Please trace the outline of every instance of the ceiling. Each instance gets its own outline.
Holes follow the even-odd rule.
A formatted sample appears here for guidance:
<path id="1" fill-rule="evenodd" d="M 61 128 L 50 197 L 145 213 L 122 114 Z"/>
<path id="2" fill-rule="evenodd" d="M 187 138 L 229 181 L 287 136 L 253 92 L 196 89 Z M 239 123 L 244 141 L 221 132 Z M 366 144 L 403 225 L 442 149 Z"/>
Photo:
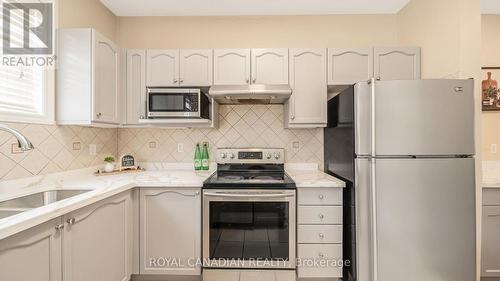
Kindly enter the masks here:
<path id="1" fill-rule="evenodd" d="M 296 15 L 341 14 L 394 14 L 400 11 L 410 0 L 251 0 L 146 0 L 101 0 L 101 2 L 111 10 L 116 16 L 228 16 L 251 15 Z"/>
<path id="2" fill-rule="evenodd" d="M 500 14 L 500 0 L 481 0 L 481 10 L 483 14 Z"/>

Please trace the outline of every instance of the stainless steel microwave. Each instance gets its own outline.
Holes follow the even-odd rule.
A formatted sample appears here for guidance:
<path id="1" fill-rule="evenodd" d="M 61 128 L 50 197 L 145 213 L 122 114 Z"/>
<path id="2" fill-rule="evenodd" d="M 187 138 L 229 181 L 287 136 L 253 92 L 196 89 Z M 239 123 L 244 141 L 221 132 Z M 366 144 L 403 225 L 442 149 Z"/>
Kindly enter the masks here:
<path id="1" fill-rule="evenodd" d="M 147 87 L 147 118 L 197 118 L 210 119 L 210 99 L 208 96 L 208 88 L 175 88 L 153 87 Z"/>

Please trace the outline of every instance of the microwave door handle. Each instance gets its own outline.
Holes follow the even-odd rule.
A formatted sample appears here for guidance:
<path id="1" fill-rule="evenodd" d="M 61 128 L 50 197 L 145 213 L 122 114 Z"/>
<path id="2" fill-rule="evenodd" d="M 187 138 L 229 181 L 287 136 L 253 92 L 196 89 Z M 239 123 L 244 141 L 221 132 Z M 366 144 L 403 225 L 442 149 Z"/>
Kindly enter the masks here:
<path id="1" fill-rule="evenodd" d="M 292 197 L 295 195 L 293 194 L 274 193 L 262 194 L 244 194 L 224 193 L 211 193 L 208 192 L 204 193 L 204 196 L 217 197 L 238 198 L 283 198 Z"/>

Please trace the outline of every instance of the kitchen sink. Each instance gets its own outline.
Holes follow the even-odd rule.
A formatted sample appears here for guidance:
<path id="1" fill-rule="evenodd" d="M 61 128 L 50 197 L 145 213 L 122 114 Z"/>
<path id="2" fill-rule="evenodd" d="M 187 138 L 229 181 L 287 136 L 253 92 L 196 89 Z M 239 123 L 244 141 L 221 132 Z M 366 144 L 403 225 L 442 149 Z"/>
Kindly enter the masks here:
<path id="1" fill-rule="evenodd" d="M 43 206 L 59 201 L 81 194 L 92 190 L 49 190 L 51 191 L 40 192 L 0 202 L 0 219 L 10 216 L 35 208 Z"/>

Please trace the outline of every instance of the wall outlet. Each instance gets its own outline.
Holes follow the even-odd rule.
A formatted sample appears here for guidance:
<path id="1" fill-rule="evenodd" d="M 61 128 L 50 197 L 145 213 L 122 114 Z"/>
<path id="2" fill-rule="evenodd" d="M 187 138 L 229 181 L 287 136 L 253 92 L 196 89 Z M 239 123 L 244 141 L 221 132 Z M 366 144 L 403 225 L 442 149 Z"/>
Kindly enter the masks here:
<path id="1" fill-rule="evenodd" d="M 497 153 L 497 144 L 490 144 L 490 153 L 495 154 Z"/>
<path id="2" fill-rule="evenodd" d="M 96 154 L 97 149 L 96 144 L 89 144 L 89 155 L 94 156 L 96 156 L 97 152 Z"/>
<path id="3" fill-rule="evenodd" d="M 183 145 L 183 143 L 178 143 L 177 146 L 177 151 L 180 153 L 184 152 Z"/>
<path id="4" fill-rule="evenodd" d="M 81 148 L 81 143 L 79 142 L 73 142 L 73 150 L 80 150 Z"/>
<path id="5" fill-rule="evenodd" d="M 158 146 L 157 145 L 155 141 L 151 141 L 150 143 L 149 141 L 149 147 L 150 149 L 154 149 Z"/>
<path id="6" fill-rule="evenodd" d="M 25 152 L 19 147 L 18 143 L 12 143 L 11 146 L 11 153 L 14 154 L 20 154 Z"/>

